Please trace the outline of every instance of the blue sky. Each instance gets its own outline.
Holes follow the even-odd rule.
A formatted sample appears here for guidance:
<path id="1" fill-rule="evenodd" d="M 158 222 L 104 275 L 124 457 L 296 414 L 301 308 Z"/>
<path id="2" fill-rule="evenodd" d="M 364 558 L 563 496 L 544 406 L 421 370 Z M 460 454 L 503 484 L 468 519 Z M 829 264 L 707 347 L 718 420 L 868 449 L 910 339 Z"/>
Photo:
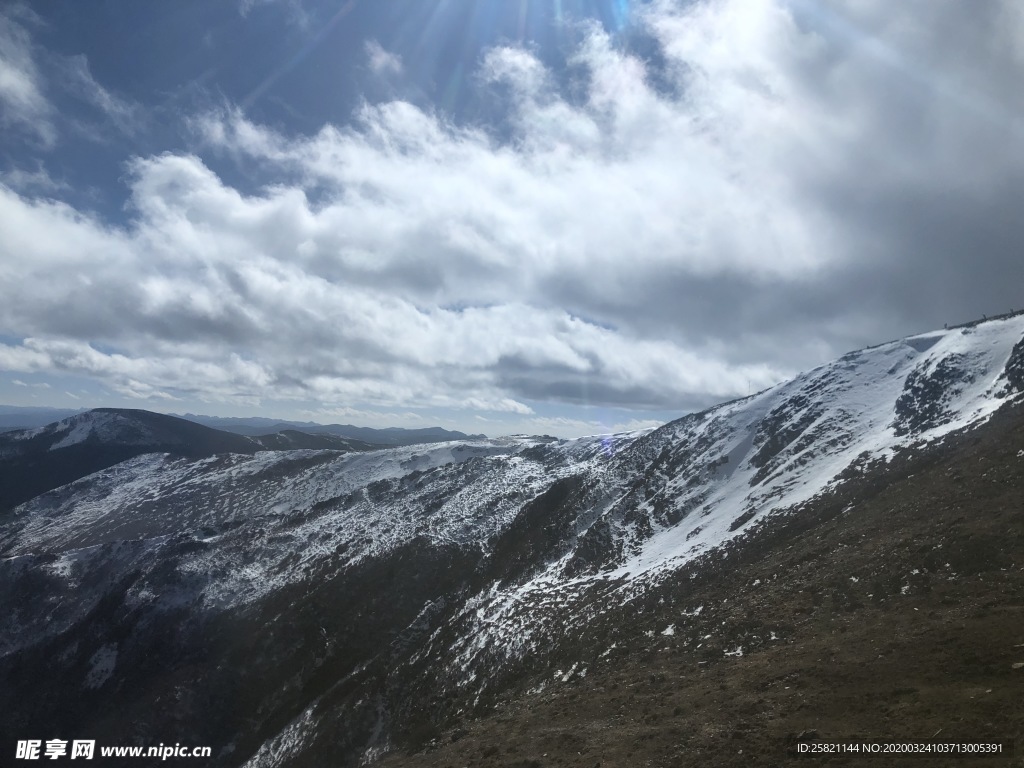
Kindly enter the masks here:
<path id="1" fill-rule="evenodd" d="M 434 424 L 492 434 L 527 431 L 574 435 L 648 426 L 768 386 L 855 347 L 1021 306 L 1023 228 L 1017 207 L 1024 185 L 1021 77 L 1024 66 L 1024 15 L 1015 3 L 842 0 L 825 6 L 800 0 L 547 0 L 254 0 L 145 2 L 4 4 L 0 20 L 0 402 L 17 405 L 110 406 L 407 426 Z"/>
<path id="2" fill-rule="evenodd" d="M 194 150 L 187 117 L 224 106 L 238 106 L 252 121 L 289 133 L 314 133 L 326 124 L 345 125 L 363 101 L 407 100 L 428 109 L 439 109 L 461 123 L 478 119 L 500 130 L 493 107 L 495 95 L 474 86 L 481 59 L 490 46 L 508 44 L 525 46 L 554 68 L 560 68 L 583 33 L 579 25 L 591 22 L 617 33 L 628 24 L 629 4 L 621 0 L 567 0 L 563 2 L 485 2 L 474 0 L 396 0 L 386 3 L 259 0 L 231 2 L 85 3 L 69 1 L 15 6 L 7 16 L 31 37 L 35 62 L 44 81 L 58 139 L 35 135 L 36 146 L 13 140 L 3 158 L 16 169 L 45 163 L 48 171 L 75 188 L 89 191 L 81 200 L 112 218 L 123 217 L 125 162 L 133 156 Z M 243 188 L 258 186 L 262 181 L 214 158 L 205 159 Z"/>

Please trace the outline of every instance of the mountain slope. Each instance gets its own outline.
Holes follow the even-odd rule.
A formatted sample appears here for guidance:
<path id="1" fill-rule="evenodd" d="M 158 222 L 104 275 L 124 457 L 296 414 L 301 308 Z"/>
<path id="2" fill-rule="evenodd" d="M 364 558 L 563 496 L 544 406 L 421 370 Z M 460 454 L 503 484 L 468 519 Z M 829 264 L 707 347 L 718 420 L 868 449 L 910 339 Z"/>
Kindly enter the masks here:
<path id="1" fill-rule="evenodd" d="M 42 427 L 0 434 L 0 513 L 47 491 L 140 454 L 165 452 L 192 458 L 230 452 L 251 454 L 262 448 L 249 439 L 194 424 L 185 420 L 141 410 L 99 408 L 71 416 Z"/>
<path id="2" fill-rule="evenodd" d="M 801 504 L 838 481 L 856 474 L 872 462 L 888 461 L 899 449 L 942 439 L 944 435 L 982 421 L 1023 390 L 1013 372 L 1024 357 L 1024 317 L 955 330 L 921 335 L 850 354 L 758 395 L 679 420 L 638 441 L 630 450 L 651 460 L 641 488 L 632 488 L 605 514 L 625 529 L 632 520 L 636 534 L 622 534 L 617 548 L 630 557 L 619 558 L 624 569 L 633 573 L 683 560 L 722 542 L 771 511 Z"/>
<path id="3" fill-rule="evenodd" d="M 355 451 L 376 450 L 382 446 L 329 433 L 312 434 L 292 429 L 283 429 L 274 433 L 251 436 L 251 440 L 265 450 L 332 450 Z"/>
<path id="4" fill-rule="evenodd" d="M 647 765 L 713 768 L 827 763 L 793 754 L 798 739 L 823 742 L 1016 740 L 1024 737 L 1024 709 L 1020 705 L 1024 650 L 1024 409 L 1011 405 L 985 425 L 871 469 L 803 507 L 798 514 L 775 516 L 731 545 L 685 564 L 629 600 L 609 600 L 581 632 L 567 626 L 545 651 L 550 663 L 510 682 L 486 707 L 450 717 L 443 730 L 417 742 L 408 740 L 379 764 L 387 768 L 485 765 L 506 768 L 530 765 L 575 767 Z M 902 766 L 919 762 L 903 756 L 871 758 L 871 765 Z M 920 764 L 961 764 L 947 757 Z"/>
<path id="5" fill-rule="evenodd" d="M 998 412 L 1007 420 L 1022 395 L 1024 316 L 926 334 L 854 353 L 760 394 L 681 419 L 654 431 L 565 441 L 522 438 L 465 441 L 346 454 L 319 450 L 207 457 L 139 456 L 23 503 L 0 529 L 0 593 L 12 607 L 12 621 L 0 634 L 0 676 L 12 683 L 0 691 L 0 709 L 21 732 L 63 726 L 125 744 L 124 722 L 133 722 L 132 739 L 223 745 L 215 765 L 354 765 L 394 747 L 424 744 L 457 719 L 488 712 L 514 692 L 557 679 L 574 680 L 614 643 L 611 627 L 640 631 L 635 608 L 680 595 L 664 589 L 726 572 L 714 564 L 752 550 L 758 532 L 799 520 L 811 526 L 855 514 L 862 496 L 905 479 L 914 458 L 959 445 Z"/>
<path id="6" fill-rule="evenodd" d="M 188 420 L 142 410 L 97 408 L 37 428 L 0 434 L 0 512 L 92 473 L 144 454 L 163 454 L 194 459 L 224 454 L 253 454 L 259 451 L 327 450 L 344 452 L 374 450 L 380 447 L 365 442 L 328 433 L 312 434 L 290 430 L 248 437 L 200 425 Z"/>

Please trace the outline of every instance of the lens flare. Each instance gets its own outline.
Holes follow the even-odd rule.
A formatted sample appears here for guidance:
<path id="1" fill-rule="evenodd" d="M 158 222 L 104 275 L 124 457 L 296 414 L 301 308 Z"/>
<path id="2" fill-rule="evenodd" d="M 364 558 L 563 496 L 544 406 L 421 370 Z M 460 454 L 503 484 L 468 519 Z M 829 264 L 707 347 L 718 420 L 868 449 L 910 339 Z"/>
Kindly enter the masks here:
<path id="1" fill-rule="evenodd" d="M 276 65 L 241 102 L 242 108 L 249 108 L 288 75 L 301 67 L 315 50 L 334 44 L 332 34 L 349 14 L 356 9 L 363 24 L 368 16 L 375 17 L 375 28 L 388 30 L 386 34 L 375 33 L 375 41 L 401 58 L 410 83 L 445 112 L 457 112 L 470 96 L 476 71 L 486 50 L 495 46 L 508 45 L 525 46 L 546 62 L 564 56 L 585 23 L 596 23 L 614 36 L 630 24 L 631 10 L 638 0 L 418 0 L 375 5 L 359 0 L 336 0 L 337 5 L 290 57 Z"/>

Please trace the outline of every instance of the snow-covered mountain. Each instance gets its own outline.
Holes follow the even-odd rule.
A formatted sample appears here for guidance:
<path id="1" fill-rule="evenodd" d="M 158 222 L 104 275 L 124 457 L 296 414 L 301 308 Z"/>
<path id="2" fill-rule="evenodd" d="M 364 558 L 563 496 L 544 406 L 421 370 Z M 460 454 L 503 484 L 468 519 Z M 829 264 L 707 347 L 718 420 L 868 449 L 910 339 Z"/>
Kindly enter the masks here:
<path id="1" fill-rule="evenodd" d="M 603 518 L 617 523 L 613 558 L 622 573 L 636 574 L 674 565 L 722 543 L 772 513 L 799 505 L 874 462 L 886 462 L 899 450 L 940 440 L 946 434 L 978 424 L 1023 390 L 1019 367 L 1024 363 L 1024 317 L 1018 317 L 916 336 L 853 353 L 757 395 L 673 422 L 630 446 L 637 463 L 622 464 L 626 481 L 632 467 L 642 468 L 644 482 L 613 501 Z"/>
<path id="2" fill-rule="evenodd" d="M 263 447 L 251 439 L 214 430 L 176 418 L 140 410 L 112 409 L 97 409 L 72 415 L 42 427 L 0 433 L 0 517 L 18 504 L 42 493 L 142 454 L 156 452 L 167 452 L 195 458 L 229 452 L 256 452 Z"/>
<path id="3" fill-rule="evenodd" d="M 98 408 L 72 415 L 42 427 L 10 431 L 0 434 L 0 514 L 23 501 L 139 455 L 161 453 L 195 459 L 224 454 L 252 454 L 263 450 L 284 451 L 317 449 L 346 452 L 369 450 L 381 447 L 331 433 L 313 434 L 291 430 L 252 436 L 245 436 L 204 426 L 182 418 L 135 409 Z"/>
<path id="4" fill-rule="evenodd" d="M 26 700 L 13 724 L 25 729 L 55 722 L 125 743 L 124 722 L 133 721 L 132 739 L 224 744 L 216 764 L 258 766 L 315 764 L 327 754 L 352 764 L 377 754 L 397 739 L 418 738 L 446 713 L 480 706 L 506 687 L 554 664 L 561 637 L 581 633 L 610 606 L 632 600 L 672 571 L 890 461 L 979 424 L 1024 393 L 1024 316 L 1018 315 L 903 339 L 856 352 L 761 393 L 682 418 L 653 431 L 567 440 L 540 438 L 479 439 L 342 454 L 335 451 L 233 452 L 195 458 L 158 453 L 140 455 L 30 499 L 0 525 L 0 595 L 12 618 L 0 633 L 0 674 L 11 682 L 0 695 L 0 711 Z M 30 435 L 63 443 L 118 434 L 116 420 L 92 420 Z M 43 689 L 31 669 L 48 668 Z M 129 432 L 116 439 L 152 439 Z"/>
<path id="5" fill-rule="evenodd" d="M 73 415 L 42 427 L 5 433 L 0 438 L 0 457 L 40 450 L 54 451 L 78 445 L 131 447 L 140 446 L 188 448 L 197 453 L 208 452 L 253 452 L 259 448 L 250 440 L 194 424 L 185 420 L 141 410 L 100 408 Z"/>

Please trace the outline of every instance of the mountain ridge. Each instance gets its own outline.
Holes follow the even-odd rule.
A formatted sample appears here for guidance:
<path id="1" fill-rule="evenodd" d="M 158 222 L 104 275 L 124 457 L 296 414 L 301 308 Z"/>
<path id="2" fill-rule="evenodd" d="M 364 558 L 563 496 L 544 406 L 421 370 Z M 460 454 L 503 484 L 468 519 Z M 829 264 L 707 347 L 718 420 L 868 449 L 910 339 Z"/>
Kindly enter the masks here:
<path id="1" fill-rule="evenodd" d="M 381 446 L 408 445 L 464 439 L 486 439 L 486 435 L 480 434 L 471 435 L 458 431 L 450 431 L 440 427 L 412 428 L 393 427 L 383 428 L 358 427 L 346 424 L 322 424 L 314 422 L 302 422 L 260 417 L 215 417 L 187 413 L 178 417 L 211 427 L 248 436 L 260 436 L 290 430 L 314 434 L 331 434 Z"/>
<path id="2" fill-rule="evenodd" d="M 253 453 L 261 448 L 249 439 L 214 430 L 172 417 L 143 410 L 100 408 L 75 414 L 50 424 L 32 429 L 0 433 L 0 513 L 40 494 L 141 454 L 166 452 L 195 458 L 226 452 Z"/>
<path id="3" fill-rule="evenodd" d="M 265 432 L 258 428 L 250 435 L 215 428 L 190 419 L 138 409 L 100 407 L 71 413 L 58 420 L 33 428 L 12 430 L 0 433 L 0 511 L 11 508 L 40 494 L 136 456 L 148 453 L 165 453 L 192 458 L 201 458 L 223 453 L 251 454 L 262 450 L 281 451 L 307 450 L 360 451 L 378 450 L 387 446 L 340 434 L 330 424 L 312 432 L 288 428 Z M 464 433 L 451 433 L 439 428 L 408 430 L 397 428 L 382 430 L 351 428 L 348 433 L 390 436 L 398 444 L 421 444 L 425 441 L 438 442 L 454 434 L 466 439 Z M 287 426 L 285 422 L 257 419 L 282 427 Z M 51 455 L 54 450 L 66 452 L 58 459 Z"/>

